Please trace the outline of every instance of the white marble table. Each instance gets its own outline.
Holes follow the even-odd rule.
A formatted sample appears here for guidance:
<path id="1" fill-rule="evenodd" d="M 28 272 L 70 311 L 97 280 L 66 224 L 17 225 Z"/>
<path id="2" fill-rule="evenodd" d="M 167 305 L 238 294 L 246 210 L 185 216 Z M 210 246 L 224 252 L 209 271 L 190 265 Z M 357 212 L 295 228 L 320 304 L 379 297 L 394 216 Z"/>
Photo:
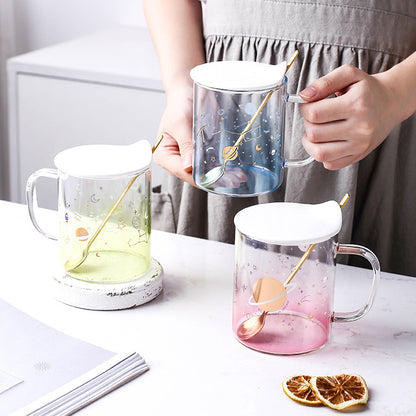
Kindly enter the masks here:
<path id="1" fill-rule="evenodd" d="M 277 414 L 304 415 L 334 415 L 330 408 L 303 407 L 287 398 L 280 387 L 285 376 L 299 373 L 321 375 L 349 372 L 361 374 L 367 381 L 370 393 L 369 404 L 356 410 L 367 415 L 416 415 L 416 278 L 383 273 L 374 307 L 367 316 L 357 322 L 334 325 L 332 340 L 325 348 L 309 354 L 294 356 L 277 356 L 264 354 L 247 349 L 234 338 L 231 327 L 232 283 L 234 247 L 230 245 L 154 231 L 152 235 L 153 257 L 160 261 L 165 271 L 164 291 L 156 300 L 134 309 L 102 312 L 78 309 L 61 303 L 53 298 L 50 291 L 50 281 L 56 265 L 57 245 L 39 235 L 31 225 L 26 206 L 0 201 L 0 251 L 2 260 L 0 294 L 3 299 L 43 322 L 71 335 L 116 352 L 135 350 L 141 354 L 151 367 L 150 371 L 80 411 L 79 415 L 252 415 Z M 346 266 L 337 266 L 337 282 L 336 301 L 337 309 L 351 309 L 364 299 L 370 284 L 370 271 Z M 46 211 L 45 220 L 53 225 L 55 212 Z"/>

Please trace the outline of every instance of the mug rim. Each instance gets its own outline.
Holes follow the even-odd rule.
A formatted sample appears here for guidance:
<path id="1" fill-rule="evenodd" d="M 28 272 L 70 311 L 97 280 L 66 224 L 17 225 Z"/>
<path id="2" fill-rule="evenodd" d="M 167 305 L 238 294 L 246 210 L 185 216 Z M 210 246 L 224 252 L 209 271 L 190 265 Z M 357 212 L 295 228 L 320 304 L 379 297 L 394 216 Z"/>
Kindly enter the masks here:
<path id="1" fill-rule="evenodd" d="M 286 86 L 288 81 L 286 74 L 282 79 L 280 83 L 273 85 L 268 86 L 264 88 L 258 89 L 253 88 L 253 89 L 224 89 L 216 87 L 211 87 L 198 82 L 194 80 L 194 86 L 198 86 L 211 91 L 216 91 L 222 93 L 244 94 L 261 93 L 267 93 L 273 90 L 277 90 L 282 88 Z"/>
<path id="2" fill-rule="evenodd" d="M 258 62 L 235 60 L 225 61 L 214 61 L 198 65 L 190 70 L 190 76 L 194 83 L 194 84 L 209 90 L 221 92 L 246 93 L 268 91 L 281 88 L 287 83 L 286 70 L 287 70 L 286 61 L 275 65 Z M 227 80 L 227 71 L 221 71 L 221 75 L 223 78 L 225 72 L 225 79 L 208 77 L 211 80 L 212 84 L 201 82 L 201 78 L 204 78 L 204 69 L 208 67 L 219 67 L 225 65 L 226 70 L 228 66 L 234 66 L 233 71 L 235 72 L 238 66 L 251 66 L 252 68 L 256 67 L 256 76 L 259 71 L 263 71 L 263 78 L 268 80 L 261 86 L 254 82 L 254 86 L 248 86 L 237 88 L 221 87 L 217 85 L 226 82 L 233 82 L 234 80 Z M 285 71 L 276 83 L 274 73 L 279 74 L 278 70 Z M 253 68 L 247 73 L 252 75 Z M 231 70 L 228 67 L 228 72 Z"/>

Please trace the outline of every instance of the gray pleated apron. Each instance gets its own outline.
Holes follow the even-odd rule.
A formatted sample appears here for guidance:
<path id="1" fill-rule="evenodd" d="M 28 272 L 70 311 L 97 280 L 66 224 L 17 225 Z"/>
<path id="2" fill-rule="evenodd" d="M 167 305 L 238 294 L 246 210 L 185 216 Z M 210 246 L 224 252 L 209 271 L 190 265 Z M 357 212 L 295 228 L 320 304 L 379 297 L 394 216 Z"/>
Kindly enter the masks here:
<path id="1" fill-rule="evenodd" d="M 360 162 L 338 171 L 327 171 L 318 161 L 302 168 L 291 168 L 286 171 L 283 185 L 272 193 L 256 198 L 233 198 L 206 193 L 170 176 L 160 194 L 154 194 L 153 226 L 160 229 L 198 237 L 233 243 L 235 234 L 233 218 L 238 211 L 253 204 L 280 201 L 318 203 L 330 200 L 339 201 L 347 191 L 353 196 L 343 210 L 343 224 L 339 239 L 343 243 L 350 242 L 367 246 L 379 257 L 383 270 L 416 276 L 416 136 L 416 116 L 414 115 L 394 130 L 381 146 Z M 291 1 L 263 0 L 208 0 L 205 9 L 204 27 L 207 61 L 226 60 L 246 60 L 276 64 L 291 57 L 295 50 L 299 50 L 299 56 L 288 73 L 288 92 L 297 93 L 318 78 L 344 64 L 354 65 L 371 74 L 389 69 L 416 50 L 416 0 L 325 0 Z M 297 105 L 288 104 L 287 111 L 285 154 L 288 159 L 304 158 L 306 154 L 301 144 L 303 133 L 303 121 Z"/>

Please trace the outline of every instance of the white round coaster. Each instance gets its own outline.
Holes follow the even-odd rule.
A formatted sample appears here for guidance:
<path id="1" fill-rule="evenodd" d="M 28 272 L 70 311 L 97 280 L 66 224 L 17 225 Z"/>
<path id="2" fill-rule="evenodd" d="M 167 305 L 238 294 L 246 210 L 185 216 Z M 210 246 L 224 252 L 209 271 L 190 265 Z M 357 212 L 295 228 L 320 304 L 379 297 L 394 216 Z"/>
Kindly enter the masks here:
<path id="1" fill-rule="evenodd" d="M 52 278 L 52 288 L 55 298 L 64 303 L 73 306 L 85 309 L 98 310 L 117 310 L 131 308 L 149 302 L 158 296 L 162 290 L 163 282 L 163 269 L 159 262 L 152 258 L 149 270 L 145 275 L 136 280 L 122 283 L 110 283 L 106 284 L 87 282 L 75 279 L 65 274 Z"/>

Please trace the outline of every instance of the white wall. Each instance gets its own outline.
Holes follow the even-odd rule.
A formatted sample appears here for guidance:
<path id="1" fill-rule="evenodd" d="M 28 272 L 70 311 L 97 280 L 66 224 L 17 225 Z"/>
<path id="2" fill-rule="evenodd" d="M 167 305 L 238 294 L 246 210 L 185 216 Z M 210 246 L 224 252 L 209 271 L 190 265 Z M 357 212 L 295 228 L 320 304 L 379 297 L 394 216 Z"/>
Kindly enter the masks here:
<path id="1" fill-rule="evenodd" d="M 15 13 L 16 51 L 19 54 L 71 39 L 111 27 L 118 24 L 127 24 L 146 26 L 141 0 L 14 0 Z"/>
<path id="2" fill-rule="evenodd" d="M 7 121 L 6 112 L 6 69 L 5 58 L 17 55 L 99 31 L 105 30 L 119 24 L 146 27 L 141 0 L 0 0 L 0 18 L 0 22 L 7 21 L 7 25 L 3 24 L 0 33 L 4 41 L 0 57 L 0 199 L 10 199 L 8 171 Z"/>
<path id="3" fill-rule="evenodd" d="M 13 0 L 0 0 L 0 199 L 6 199 L 9 195 L 9 191 L 8 187 L 9 181 L 9 163 L 8 131 L 8 123 L 7 110 L 8 106 L 7 97 L 7 84 L 6 63 L 7 59 L 15 54 L 14 32 L 13 5 Z"/>

